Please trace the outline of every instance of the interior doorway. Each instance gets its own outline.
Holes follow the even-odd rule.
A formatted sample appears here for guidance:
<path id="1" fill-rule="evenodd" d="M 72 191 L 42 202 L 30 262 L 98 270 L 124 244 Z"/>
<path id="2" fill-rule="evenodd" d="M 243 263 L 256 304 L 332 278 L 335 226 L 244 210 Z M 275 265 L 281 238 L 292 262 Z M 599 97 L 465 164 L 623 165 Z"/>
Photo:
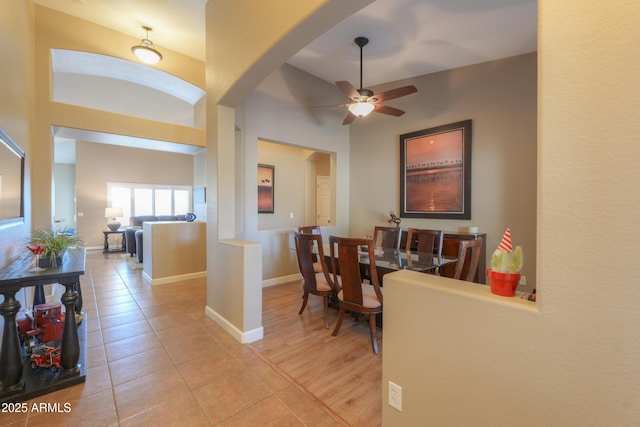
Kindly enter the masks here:
<path id="1" fill-rule="evenodd" d="M 328 176 L 322 176 L 318 175 L 316 178 L 316 224 L 322 226 L 332 225 L 331 218 L 331 178 Z"/>

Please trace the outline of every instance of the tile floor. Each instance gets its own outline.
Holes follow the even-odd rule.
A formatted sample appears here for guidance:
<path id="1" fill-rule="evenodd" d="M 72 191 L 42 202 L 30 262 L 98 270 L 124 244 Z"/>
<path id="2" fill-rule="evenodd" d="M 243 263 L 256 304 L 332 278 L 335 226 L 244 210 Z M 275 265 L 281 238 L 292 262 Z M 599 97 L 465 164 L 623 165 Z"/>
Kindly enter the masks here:
<path id="1" fill-rule="evenodd" d="M 325 405 L 275 370 L 269 362 L 248 346 L 241 345 L 204 314 L 206 296 L 205 279 L 151 287 L 142 281 L 140 270 L 132 269 L 121 254 L 103 254 L 98 251 L 87 251 L 86 273 L 81 279 L 87 323 L 86 383 L 43 396 L 27 402 L 29 410 L 25 413 L 0 413 L 0 426 L 27 426 L 38 425 L 135 426 L 150 425 L 173 426 L 336 426 L 346 424 Z M 59 404 L 60 412 L 35 411 L 34 404 Z"/>

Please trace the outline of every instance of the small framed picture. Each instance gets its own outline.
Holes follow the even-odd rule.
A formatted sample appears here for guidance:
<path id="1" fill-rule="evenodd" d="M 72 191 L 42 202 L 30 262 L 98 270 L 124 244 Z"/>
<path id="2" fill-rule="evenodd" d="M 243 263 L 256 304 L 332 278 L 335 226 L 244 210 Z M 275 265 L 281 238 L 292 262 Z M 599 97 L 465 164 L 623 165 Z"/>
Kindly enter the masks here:
<path id="1" fill-rule="evenodd" d="M 274 213 L 274 177 L 275 167 L 272 165 L 258 164 L 258 213 Z"/>

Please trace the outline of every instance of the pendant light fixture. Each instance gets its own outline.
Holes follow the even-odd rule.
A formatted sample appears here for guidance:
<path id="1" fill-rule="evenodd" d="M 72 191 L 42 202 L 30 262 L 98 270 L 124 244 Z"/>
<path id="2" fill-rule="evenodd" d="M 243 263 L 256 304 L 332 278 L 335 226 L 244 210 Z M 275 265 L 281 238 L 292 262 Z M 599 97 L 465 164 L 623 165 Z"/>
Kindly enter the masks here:
<path id="1" fill-rule="evenodd" d="M 142 39 L 139 45 L 136 45 L 131 48 L 132 53 L 142 61 L 149 64 L 154 64 L 160 61 L 163 57 L 160 52 L 153 48 L 153 42 L 148 39 L 148 33 L 153 30 L 147 26 L 141 26 L 146 32 L 146 37 Z"/>

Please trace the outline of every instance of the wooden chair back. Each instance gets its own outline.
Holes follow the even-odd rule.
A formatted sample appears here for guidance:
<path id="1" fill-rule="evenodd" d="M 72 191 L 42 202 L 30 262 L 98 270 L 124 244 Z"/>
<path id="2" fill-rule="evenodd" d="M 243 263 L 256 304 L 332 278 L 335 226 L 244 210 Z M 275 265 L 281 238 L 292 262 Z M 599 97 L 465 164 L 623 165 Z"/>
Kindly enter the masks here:
<path id="1" fill-rule="evenodd" d="M 402 236 L 402 227 L 397 227 L 375 226 L 374 229 L 373 241 L 376 248 L 383 247 L 399 249 L 400 245 L 400 240 Z"/>
<path id="2" fill-rule="evenodd" d="M 338 321 L 332 335 L 336 336 L 339 332 L 346 310 L 356 313 L 369 314 L 369 326 L 372 346 L 375 354 L 379 354 L 376 333 L 375 314 L 382 312 L 383 295 L 378 280 L 378 276 L 376 268 L 373 239 L 367 238 L 343 238 L 335 236 L 329 236 L 330 255 L 334 280 L 337 284 L 336 271 L 340 270 L 341 286 L 337 295 L 340 305 L 340 312 Z M 369 258 L 370 284 L 364 283 L 360 266 L 360 259 L 361 251 L 364 251 Z"/>
<path id="3" fill-rule="evenodd" d="M 320 226 L 318 225 L 313 225 L 309 226 L 302 226 L 298 227 L 298 233 L 303 234 L 321 234 Z"/>
<path id="4" fill-rule="evenodd" d="M 480 238 L 473 240 L 461 240 L 458 253 L 458 259 L 455 272 L 453 278 L 455 279 L 469 281 L 474 281 L 479 265 L 479 261 L 482 248 L 482 238 Z"/>
<path id="5" fill-rule="evenodd" d="M 298 314 L 302 314 L 306 308 L 309 294 L 320 296 L 323 298 L 324 322 L 325 328 L 329 328 L 329 321 L 328 302 L 329 296 L 335 295 L 337 291 L 335 283 L 329 275 L 323 251 L 322 238 L 321 234 L 306 234 L 296 233 L 295 242 L 299 268 L 303 278 L 303 291 L 302 304 Z"/>
<path id="6" fill-rule="evenodd" d="M 330 250 L 330 256 L 334 277 L 336 271 L 340 271 L 341 283 L 345 304 L 345 308 L 364 313 L 368 312 L 363 306 L 362 284 L 364 281 L 361 274 L 360 261 L 361 252 L 365 252 L 369 259 L 369 270 L 371 273 L 370 281 L 376 295 L 382 302 L 382 293 L 379 286 L 378 275 L 376 270 L 373 240 L 368 238 L 347 238 L 345 237 L 329 236 Z M 337 282 L 337 276 L 332 279 Z"/>
<path id="7" fill-rule="evenodd" d="M 304 283 L 304 288 L 313 293 L 318 293 L 316 273 L 320 273 L 314 270 L 314 262 L 320 263 L 322 272 L 327 282 L 335 289 L 334 283 L 328 271 L 323 251 L 322 236 L 318 234 L 306 234 L 296 233 L 295 240 L 295 244 L 299 268 L 300 272 L 303 277 Z"/>
<path id="8" fill-rule="evenodd" d="M 423 229 L 409 228 L 408 231 L 406 245 L 406 250 L 416 251 L 422 253 L 431 253 L 439 257 L 442 256 L 442 252 L 444 237 L 444 232 L 440 230 Z"/>

